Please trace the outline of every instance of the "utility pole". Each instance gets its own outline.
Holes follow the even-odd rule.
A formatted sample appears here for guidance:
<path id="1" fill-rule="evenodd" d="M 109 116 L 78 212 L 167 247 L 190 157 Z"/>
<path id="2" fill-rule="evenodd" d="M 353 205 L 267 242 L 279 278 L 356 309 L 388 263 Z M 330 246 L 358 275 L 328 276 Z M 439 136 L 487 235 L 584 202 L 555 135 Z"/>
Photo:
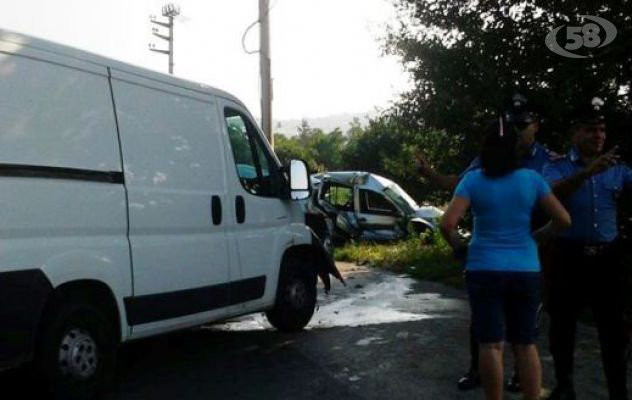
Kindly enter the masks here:
<path id="1" fill-rule="evenodd" d="M 168 35 L 164 35 L 160 33 L 158 28 L 154 27 L 152 29 L 152 34 L 157 37 L 168 42 L 168 50 L 156 49 L 153 43 L 149 43 L 149 50 L 152 51 L 168 55 L 169 61 L 169 74 L 173 74 L 173 68 L 174 64 L 173 60 L 174 52 L 173 40 L 174 36 L 174 18 L 180 14 L 180 7 L 171 3 L 170 3 L 162 7 L 162 15 L 167 18 L 167 22 L 156 20 L 156 16 L 150 16 L 150 22 L 152 23 L 168 29 Z"/>
<path id="2" fill-rule="evenodd" d="M 274 139 L 272 131 L 272 88 L 271 69 L 270 46 L 269 11 L 269 0 L 259 0 L 260 43 L 260 49 L 259 53 L 260 57 L 261 93 L 261 104 L 262 128 L 270 144 L 274 149 Z"/>

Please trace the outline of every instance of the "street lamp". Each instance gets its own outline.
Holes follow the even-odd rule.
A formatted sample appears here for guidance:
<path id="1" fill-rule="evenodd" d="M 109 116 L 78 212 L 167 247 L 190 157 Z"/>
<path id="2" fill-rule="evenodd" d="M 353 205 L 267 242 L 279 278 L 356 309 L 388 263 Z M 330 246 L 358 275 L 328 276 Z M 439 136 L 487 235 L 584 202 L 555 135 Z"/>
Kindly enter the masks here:
<path id="1" fill-rule="evenodd" d="M 172 3 L 162 6 L 162 15 L 168 19 L 168 22 L 158 21 L 155 16 L 150 16 L 150 22 L 153 24 L 164 27 L 168 29 L 168 35 L 164 35 L 160 33 L 158 28 L 154 27 L 152 29 L 152 34 L 157 37 L 168 42 L 168 50 L 156 49 L 154 44 L 150 43 L 149 46 L 149 50 L 151 51 L 168 55 L 169 59 L 169 74 L 173 74 L 173 68 L 174 64 L 173 60 L 174 52 L 173 40 L 174 36 L 173 34 L 174 28 L 174 18 L 180 14 L 180 7 Z"/>
<path id="2" fill-rule="evenodd" d="M 162 8 L 162 15 L 166 17 L 170 17 L 172 18 L 178 16 L 180 13 L 180 7 L 172 3 L 171 3 L 164 5 Z"/>

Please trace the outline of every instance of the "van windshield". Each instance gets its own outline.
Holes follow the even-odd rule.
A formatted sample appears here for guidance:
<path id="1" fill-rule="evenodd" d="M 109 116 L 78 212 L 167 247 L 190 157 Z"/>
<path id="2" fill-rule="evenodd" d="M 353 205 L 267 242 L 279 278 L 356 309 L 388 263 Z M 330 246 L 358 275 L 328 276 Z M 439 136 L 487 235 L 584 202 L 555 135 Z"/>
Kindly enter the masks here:
<path id="1" fill-rule="evenodd" d="M 384 189 L 384 193 L 388 198 L 394 202 L 403 210 L 409 214 L 415 213 L 415 209 L 419 208 L 416 202 L 402 189 L 396 184 L 392 185 Z"/>

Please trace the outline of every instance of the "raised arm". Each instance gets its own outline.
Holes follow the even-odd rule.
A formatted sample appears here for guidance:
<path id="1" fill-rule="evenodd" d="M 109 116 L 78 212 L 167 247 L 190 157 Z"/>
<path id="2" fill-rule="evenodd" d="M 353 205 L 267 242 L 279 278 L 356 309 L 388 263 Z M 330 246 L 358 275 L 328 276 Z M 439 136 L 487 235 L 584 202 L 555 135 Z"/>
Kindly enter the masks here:
<path id="1" fill-rule="evenodd" d="M 580 188 L 584 181 L 595 175 L 600 173 L 609 168 L 617 163 L 619 157 L 616 153 L 617 147 L 615 147 L 594 160 L 585 168 L 573 175 L 566 178 L 557 179 L 552 182 L 552 188 L 555 195 L 562 199 L 572 195 L 576 191 Z"/>
<path id="2" fill-rule="evenodd" d="M 434 184 L 444 190 L 453 191 L 456 187 L 460 180 L 460 177 L 456 175 L 451 175 L 443 174 L 436 172 L 428 162 L 423 154 L 417 153 L 415 157 L 416 159 L 416 165 L 419 172 L 422 176 L 430 180 Z"/>

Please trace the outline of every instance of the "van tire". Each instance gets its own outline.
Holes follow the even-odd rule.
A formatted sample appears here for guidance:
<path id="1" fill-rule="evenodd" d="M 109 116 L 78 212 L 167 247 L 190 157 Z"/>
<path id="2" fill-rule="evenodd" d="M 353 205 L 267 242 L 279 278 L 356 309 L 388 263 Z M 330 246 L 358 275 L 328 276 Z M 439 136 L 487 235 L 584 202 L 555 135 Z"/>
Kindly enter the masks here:
<path id="1" fill-rule="evenodd" d="M 35 365 L 48 389 L 56 399 L 85 399 L 92 398 L 104 388 L 111 378 L 114 370 L 116 354 L 116 341 L 112 324 L 97 307 L 88 304 L 60 303 L 52 308 L 47 316 L 38 339 L 36 359 Z"/>
<path id="2" fill-rule="evenodd" d="M 267 318 L 271 325 L 283 332 L 297 332 L 303 329 L 310 321 L 315 309 L 316 301 L 316 284 L 317 280 L 316 275 L 302 265 L 298 258 L 290 257 L 283 263 L 280 273 L 276 300 L 274 308 L 266 312 Z"/>

